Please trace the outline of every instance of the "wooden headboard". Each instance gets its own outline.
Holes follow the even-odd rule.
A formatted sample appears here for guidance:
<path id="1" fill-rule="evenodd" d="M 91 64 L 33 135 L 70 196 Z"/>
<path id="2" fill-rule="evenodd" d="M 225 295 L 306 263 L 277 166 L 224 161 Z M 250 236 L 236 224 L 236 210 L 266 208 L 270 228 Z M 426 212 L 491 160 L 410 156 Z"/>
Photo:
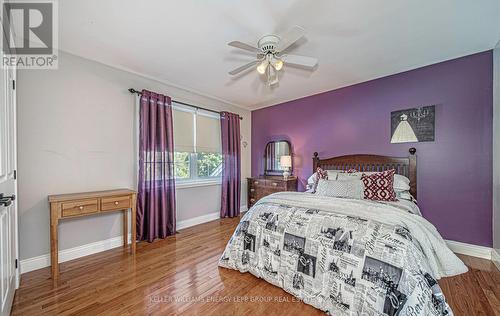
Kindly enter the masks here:
<path id="1" fill-rule="evenodd" d="M 407 157 L 396 157 L 365 154 L 348 155 L 324 159 L 320 159 L 317 152 L 314 153 L 313 162 L 313 172 L 316 172 L 317 168 L 320 167 L 325 170 L 344 170 L 355 169 L 359 171 L 364 171 L 368 172 L 373 171 L 382 171 L 391 169 L 395 169 L 396 173 L 408 177 L 410 180 L 410 193 L 417 199 L 417 173 L 416 148 L 410 148 L 409 151 L 410 155 Z"/>

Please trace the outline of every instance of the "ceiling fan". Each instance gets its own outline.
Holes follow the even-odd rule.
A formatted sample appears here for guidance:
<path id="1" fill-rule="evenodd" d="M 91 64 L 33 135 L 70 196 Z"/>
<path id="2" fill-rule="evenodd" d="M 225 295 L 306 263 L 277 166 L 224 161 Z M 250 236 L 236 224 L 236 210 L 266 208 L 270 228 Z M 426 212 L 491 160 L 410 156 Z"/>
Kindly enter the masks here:
<path id="1" fill-rule="evenodd" d="M 262 75 L 266 75 L 268 85 L 271 86 L 278 83 L 278 72 L 282 69 L 284 65 L 294 66 L 309 70 L 313 70 L 319 61 L 315 58 L 311 57 L 288 54 L 286 52 L 294 43 L 304 36 L 305 30 L 301 27 L 295 26 L 282 37 L 275 35 L 266 35 L 260 38 L 256 46 L 238 41 L 232 41 L 227 45 L 237 48 L 256 53 L 256 59 L 229 72 L 230 75 L 236 75 L 255 65 L 258 73 Z"/>

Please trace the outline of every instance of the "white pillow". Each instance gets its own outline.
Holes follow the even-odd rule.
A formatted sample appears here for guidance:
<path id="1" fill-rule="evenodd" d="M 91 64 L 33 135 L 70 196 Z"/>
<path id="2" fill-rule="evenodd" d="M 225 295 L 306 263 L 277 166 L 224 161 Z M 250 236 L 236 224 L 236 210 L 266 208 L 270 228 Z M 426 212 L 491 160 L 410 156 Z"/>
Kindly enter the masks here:
<path id="1" fill-rule="evenodd" d="M 308 187 L 312 187 L 314 185 L 316 178 L 316 173 L 315 173 L 309 177 L 307 181 L 307 185 Z"/>
<path id="2" fill-rule="evenodd" d="M 306 189 L 312 189 L 316 181 L 316 179 L 317 173 L 315 172 L 309 177 L 307 181 L 307 185 Z M 327 173 L 329 181 L 330 180 L 337 180 L 337 175 L 342 171 L 338 170 L 325 170 Z"/>
<path id="3" fill-rule="evenodd" d="M 327 196 L 343 198 L 363 199 L 364 195 L 364 186 L 362 180 L 331 180 L 319 179 L 318 185 L 316 189 L 316 193 L 320 196 Z"/>
<path id="4" fill-rule="evenodd" d="M 360 172 L 348 173 L 344 171 L 340 170 L 326 170 L 328 175 L 328 180 L 346 180 L 361 179 L 362 174 L 364 173 L 368 175 L 373 174 L 378 172 Z M 402 175 L 396 174 L 394 176 L 394 184 L 393 186 L 395 191 L 410 191 L 410 180 L 406 177 Z M 316 173 L 315 173 L 309 177 L 307 183 L 307 189 L 311 189 L 313 187 L 316 180 Z"/>
<path id="5" fill-rule="evenodd" d="M 360 180 L 362 176 L 362 173 L 357 173 L 359 172 L 354 173 L 350 173 L 345 172 L 341 173 L 338 173 L 337 180 Z"/>
<path id="6" fill-rule="evenodd" d="M 405 191 L 409 191 L 410 189 L 410 180 L 406 177 L 402 175 L 396 174 L 394 176 L 394 190 Z"/>
<path id="7" fill-rule="evenodd" d="M 395 190 L 396 196 L 398 199 L 402 200 L 415 201 L 415 200 L 408 190 Z"/>

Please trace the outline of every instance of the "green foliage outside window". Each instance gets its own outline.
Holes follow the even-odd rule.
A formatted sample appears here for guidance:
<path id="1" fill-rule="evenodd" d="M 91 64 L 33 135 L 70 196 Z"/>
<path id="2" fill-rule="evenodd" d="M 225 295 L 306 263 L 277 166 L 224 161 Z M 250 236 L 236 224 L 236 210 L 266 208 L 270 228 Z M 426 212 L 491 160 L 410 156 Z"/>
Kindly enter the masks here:
<path id="1" fill-rule="evenodd" d="M 175 176 L 176 178 L 185 179 L 189 179 L 190 177 L 190 154 L 187 152 L 175 152 L 174 155 L 174 162 Z"/>
<path id="2" fill-rule="evenodd" d="M 213 177 L 220 176 L 222 172 L 222 155 L 219 153 L 197 153 L 197 160 L 198 172 L 197 170 L 198 177 Z"/>
<path id="3" fill-rule="evenodd" d="M 184 179 L 186 180 L 196 178 L 208 178 L 221 176 L 222 172 L 222 155 L 219 153 L 199 153 L 179 152 L 175 152 L 174 155 L 175 177 L 178 179 Z M 190 169 L 194 167 L 194 171 Z"/>

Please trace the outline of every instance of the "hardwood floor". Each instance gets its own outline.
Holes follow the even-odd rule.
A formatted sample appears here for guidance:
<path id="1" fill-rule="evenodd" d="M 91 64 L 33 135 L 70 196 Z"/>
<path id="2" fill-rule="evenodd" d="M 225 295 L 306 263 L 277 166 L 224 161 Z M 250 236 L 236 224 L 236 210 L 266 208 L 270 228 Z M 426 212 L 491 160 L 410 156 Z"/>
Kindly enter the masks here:
<path id="1" fill-rule="evenodd" d="M 217 262 L 239 219 L 219 220 L 182 230 L 177 236 L 152 243 L 139 243 L 135 257 L 127 253 L 124 249 L 118 248 L 61 264 L 59 280 L 55 285 L 50 277 L 50 267 L 21 275 L 21 285 L 16 293 L 12 315 L 73 314 L 98 315 L 131 315 L 152 314 L 171 315 L 175 314 L 224 315 L 262 314 L 275 315 L 320 315 L 324 314 L 310 306 L 297 301 L 283 290 L 249 274 L 217 267 Z M 460 256 L 471 269 L 467 274 L 441 280 L 440 284 L 456 315 L 500 315 L 500 273 L 491 261 L 465 256 Z M 271 301 L 265 302 L 249 301 L 257 299 Z"/>

